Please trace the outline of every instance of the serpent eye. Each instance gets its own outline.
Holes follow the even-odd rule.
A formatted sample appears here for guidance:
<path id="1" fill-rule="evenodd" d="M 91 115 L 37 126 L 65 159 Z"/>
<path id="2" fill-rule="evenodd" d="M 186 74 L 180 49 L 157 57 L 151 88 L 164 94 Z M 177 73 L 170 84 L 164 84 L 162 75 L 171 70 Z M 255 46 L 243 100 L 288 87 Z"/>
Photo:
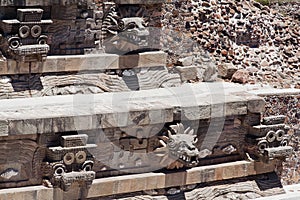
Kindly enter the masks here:
<path id="1" fill-rule="evenodd" d="M 199 138 L 195 137 L 193 143 L 194 144 L 196 144 L 198 141 L 198 139 Z"/>
<path id="2" fill-rule="evenodd" d="M 168 141 L 168 145 L 172 148 L 176 146 L 175 141 L 174 139 L 170 138 Z"/>
<path id="3" fill-rule="evenodd" d="M 136 28 L 136 24 L 133 22 L 132 22 L 128 24 L 128 29 L 132 29 Z"/>

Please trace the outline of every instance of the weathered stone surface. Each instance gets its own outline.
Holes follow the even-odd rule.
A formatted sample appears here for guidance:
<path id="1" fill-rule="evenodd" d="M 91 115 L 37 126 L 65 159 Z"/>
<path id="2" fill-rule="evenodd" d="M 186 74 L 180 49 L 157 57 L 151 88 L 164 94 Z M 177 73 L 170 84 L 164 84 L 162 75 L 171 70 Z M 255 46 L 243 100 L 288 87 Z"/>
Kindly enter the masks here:
<path id="1" fill-rule="evenodd" d="M 297 20 L 297 19 L 299 20 L 300 19 L 300 15 L 299 8 L 300 10 L 300 5 L 298 1 L 293 1 L 277 3 L 276 2 L 275 0 L 274 3 L 272 1 L 271 8 L 279 11 L 284 14 L 292 17 Z"/>
<path id="2" fill-rule="evenodd" d="M 6 120 L 4 120 L 0 122 L 0 136 L 7 136 L 8 134 L 8 130 L 9 126 L 8 125 L 8 121 Z"/>
<path id="3" fill-rule="evenodd" d="M 234 65 L 231 63 L 224 63 L 222 64 L 221 64 L 217 66 L 218 68 L 218 75 L 222 77 L 223 78 L 231 79 L 233 74 L 239 69 Z"/>
<path id="4" fill-rule="evenodd" d="M 30 69 L 28 63 L 18 63 L 13 60 L 1 61 L 0 74 L 2 75 L 13 74 L 26 74 L 30 72 L 33 73 L 66 72 L 77 71 L 85 71 L 117 69 L 131 68 L 154 67 L 161 66 L 165 66 L 166 60 L 166 53 L 158 51 L 160 52 L 147 52 L 134 55 L 126 55 L 120 56 L 112 54 L 97 54 L 79 55 L 57 56 L 49 56 L 44 63 L 38 62 L 32 64 Z"/>
<path id="5" fill-rule="evenodd" d="M 115 0 L 114 2 L 118 3 L 119 4 L 155 4 L 167 2 L 169 0 L 150 0 L 146 1 L 140 0 Z"/>
<path id="6" fill-rule="evenodd" d="M 247 98 L 247 108 L 249 112 L 254 113 L 262 113 L 265 109 L 265 102 L 263 98 L 261 97 L 255 96 L 257 95 L 247 94 L 239 94 L 242 95 L 246 100 Z"/>
<path id="7" fill-rule="evenodd" d="M 298 116 L 297 113 L 299 106 L 299 97 L 300 99 L 299 93 L 294 93 L 295 89 L 289 89 L 291 93 L 288 93 L 288 90 L 284 90 L 281 94 L 279 91 L 277 96 L 273 91 L 269 96 L 265 96 L 266 103 L 266 109 L 263 116 L 267 117 L 274 115 L 284 115 L 287 117 L 281 119 L 290 127 L 288 131 L 288 135 L 290 136 L 289 146 L 292 146 L 294 150 L 293 155 L 287 158 L 283 164 L 283 168 L 281 176 L 282 177 L 281 182 L 282 180 L 283 185 L 288 185 L 297 184 L 299 179 L 299 171 L 296 166 L 298 166 L 297 161 L 300 155 L 298 150 L 299 148 L 298 136 L 299 132 L 299 126 L 300 118 L 294 116 Z"/>
<path id="8" fill-rule="evenodd" d="M 264 125 L 268 125 L 283 124 L 285 122 L 286 116 L 284 115 L 278 115 L 276 116 L 264 117 L 262 121 L 262 124 Z"/>
<path id="9" fill-rule="evenodd" d="M 28 185 L 28 181 L 33 184 L 37 184 L 41 181 L 41 177 L 39 175 L 38 170 L 34 164 L 34 159 L 38 159 L 36 156 L 35 152 L 37 152 L 38 146 L 34 140 L 35 138 L 31 136 L 25 137 L 20 137 L 16 136 L 16 137 L 9 138 L 0 141 L 1 146 L 0 149 L 0 180 L 1 188 L 3 188 L 3 185 L 14 187 L 19 187 L 23 186 Z"/>
<path id="10" fill-rule="evenodd" d="M 97 179 L 93 183 L 91 187 L 88 191 L 88 198 L 105 196 L 135 192 L 143 190 L 149 190 L 177 186 L 188 185 L 196 183 L 205 183 L 213 181 L 230 179 L 235 177 L 246 176 L 261 174 L 274 171 L 274 167 L 264 167 L 263 169 L 259 167 L 260 163 L 256 163 L 245 161 L 237 161 L 237 162 L 193 168 L 185 171 L 166 174 L 162 173 L 149 173 L 134 175 L 129 175 Z M 0 191 L 0 199 L 10 197 L 10 199 L 19 199 L 16 197 L 29 197 L 42 194 L 41 199 L 51 199 L 55 198 L 55 193 L 53 193 L 53 189 L 47 189 L 41 186 L 38 187 L 31 187 L 24 189 L 5 189 Z M 54 192 L 63 194 L 62 190 Z M 179 182 L 176 177 L 182 177 Z M 224 174 L 225 178 L 221 178 Z M 56 193 L 56 197 L 60 196 Z"/>
<path id="11" fill-rule="evenodd" d="M 249 91 L 250 93 L 263 97 L 281 96 L 283 96 L 298 95 L 300 93 L 300 89 L 286 88 L 288 89 L 280 89 L 272 88 L 266 87 L 268 88 L 262 88 L 258 90 Z"/>
<path id="12" fill-rule="evenodd" d="M 293 152 L 293 147 L 289 146 L 281 146 L 283 147 L 271 148 L 266 148 L 265 151 L 265 155 L 270 159 L 282 158 L 286 158 L 291 156 Z"/>
<path id="13" fill-rule="evenodd" d="M 131 180 L 135 179 L 136 176 L 137 180 L 147 178 L 145 190 L 149 190 L 154 189 L 170 187 L 182 185 L 188 185 L 198 183 L 207 183 L 213 181 L 230 179 L 236 177 L 246 176 L 260 174 L 270 172 L 275 168 L 271 165 L 267 165 L 269 166 L 259 170 L 259 163 L 255 164 L 250 162 L 244 161 L 239 161 L 235 162 L 223 164 L 208 166 L 198 167 L 181 172 L 167 174 L 157 173 L 151 173 L 136 175 L 124 176 L 117 179 L 116 177 L 100 179 L 95 181 L 89 193 L 89 197 L 96 197 L 97 195 L 102 196 L 101 192 L 100 194 L 100 188 L 104 187 L 104 185 L 110 185 L 110 182 L 116 182 L 113 184 L 117 184 L 117 181 L 126 181 L 127 184 L 131 184 L 131 188 L 130 192 L 138 191 L 136 187 L 133 187 L 133 183 Z M 101 190 L 106 195 L 118 194 L 117 190 L 112 190 L 113 186 L 107 190 Z M 157 182 L 153 185 L 151 180 L 155 181 Z M 220 177 L 219 173 L 223 174 Z M 224 179 L 223 175 L 226 177 Z M 255 169 L 258 168 L 258 171 Z"/>
<path id="14" fill-rule="evenodd" d="M 43 186 L 34 186 L 30 187 L 17 189 L 2 189 L 0 193 L 1 193 L 0 196 L 1 199 L 38 199 L 45 200 L 54 199 L 53 196 L 53 189 L 47 188 Z"/>
<path id="15" fill-rule="evenodd" d="M 244 84 L 248 82 L 249 78 L 249 72 L 246 70 L 239 70 L 235 72 L 232 76 L 232 81 L 237 83 L 241 83 Z"/>
<path id="16" fill-rule="evenodd" d="M 163 13 L 162 23 L 165 35 L 177 32 L 184 33 L 202 48 L 208 51 L 218 67 L 219 68 L 225 68 L 224 63 L 233 64 L 236 68 L 248 71 L 249 75 L 247 82 L 252 84 L 257 83 L 269 84 L 275 87 L 280 88 L 292 87 L 296 82 L 292 73 L 297 73 L 299 64 L 299 32 L 299 24 L 297 20 L 299 17 L 298 11 L 299 3 L 295 1 L 283 3 L 272 2 L 274 10 L 267 6 L 263 6 L 255 1 L 243 1 L 218 0 L 201 2 L 195 1 L 181 1 L 175 4 L 163 4 L 162 15 Z M 181 46 L 186 47 L 185 43 L 172 38 L 170 40 L 166 40 L 166 44 L 174 43 L 179 44 L 175 47 Z M 228 79 L 224 70 L 224 73 L 219 70 L 220 76 Z M 172 53 L 180 51 L 175 48 Z M 237 82 L 246 82 L 242 80 Z M 284 12 L 283 16 L 280 12 Z"/>
<path id="17" fill-rule="evenodd" d="M 7 64 L 6 60 L 4 60 L 0 59 L 0 70 L 1 72 L 6 74 L 7 72 Z"/>
<path id="18" fill-rule="evenodd" d="M 165 66 L 166 62 L 166 56 L 168 55 L 161 51 L 157 51 L 159 52 L 149 52 L 141 53 L 134 55 L 126 55 L 120 56 L 119 61 L 119 67 L 120 69 L 129 68 L 133 68 L 150 67 L 154 67 Z"/>
<path id="19" fill-rule="evenodd" d="M 190 66 L 194 64 L 194 57 L 193 56 L 189 56 L 187 57 L 181 58 L 178 60 L 178 64 L 182 66 Z"/>
<path id="20" fill-rule="evenodd" d="M 173 114 L 178 108 L 182 109 L 181 117 L 188 120 L 207 119 L 211 117 L 215 117 L 237 115 L 245 115 L 250 104 L 262 100 L 255 98 L 251 99 L 247 99 L 247 93 L 238 95 L 232 95 L 230 91 L 235 87 L 229 87 L 219 91 L 210 91 L 214 86 L 218 87 L 219 83 L 212 83 L 210 84 L 187 84 L 182 87 L 171 89 L 171 88 L 159 90 L 153 94 L 151 90 L 147 91 L 126 92 L 94 95 L 50 97 L 26 99 L 5 100 L 1 100 L 1 112 L 0 112 L 3 134 L 28 134 L 53 132 L 60 132 L 76 130 L 87 130 L 95 128 L 122 127 L 130 125 L 141 125 L 171 122 L 173 119 Z M 13 110 L 18 110 L 18 114 L 13 114 Z M 239 87 L 233 90 L 239 92 Z M 40 120 L 43 119 L 42 127 Z M 197 93 L 192 92 L 197 90 Z"/>
<path id="21" fill-rule="evenodd" d="M 267 133 L 268 132 L 271 130 L 275 130 L 275 131 L 280 129 L 283 130 L 284 130 L 286 125 L 284 124 L 277 124 L 275 125 L 262 125 L 254 126 L 249 129 L 249 134 L 260 137 L 264 137 Z"/>
<path id="22" fill-rule="evenodd" d="M 91 54 L 82 58 L 93 57 L 90 61 L 79 59 L 69 60 L 65 57 L 50 66 L 50 72 L 80 71 L 83 65 L 84 71 L 95 70 L 104 70 L 114 76 L 100 76 L 95 79 L 104 79 L 121 80 L 116 84 L 118 88 L 136 90 L 143 88 L 150 89 L 148 82 L 153 82 L 164 89 L 139 92 L 125 92 L 88 96 L 84 95 L 78 98 L 74 95 L 60 98 L 55 97 L 15 101 L 0 101 L 0 136 L 13 136 L 38 134 L 63 133 L 77 131 L 84 131 L 108 129 L 113 132 L 109 136 L 127 151 L 133 150 L 144 154 L 153 147 L 147 147 L 148 141 L 140 137 L 143 133 L 135 132 L 137 138 L 126 138 L 125 132 L 114 132 L 114 128 L 133 127 L 142 127 L 150 124 L 154 126 L 176 121 L 193 122 L 203 120 L 201 125 L 212 122 L 207 131 L 208 140 L 198 141 L 212 147 L 201 150 L 202 158 L 209 156 L 202 164 L 221 163 L 225 161 L 242 159 L 244 138 L 248 131 L 248 127 L 243 124 L 244 117 L 249 113 L 259 113 L 263 110 L 264 102 L 260 99 L 247 93 L 245 89 L 236 89 L 230 84 L 228 89 L 222 84 L 214 86 L 210 85 L 194 85 L 189 87 L 173 88 L 167 86 L 178 86 L 179 74 L 174 73 L 172 67 L 165 68 L 166 55 L 162 52 L 151 52 L 152 56 L 146 53 L 118 57 L 117 63 L 110 64 L 104 63 L 103 68 L 97 66 L 101 63 Z M 248 22 L 242 18 L 256 14 L 267 13 L 269 9 L 253 2 L 217 2 L 213 1 L 201 3 L 195 6 L 193 2 L 186 6 L 184 1 L 175 3 L 177 9 L 183 4 L 189 12 L 184 13 L 194 24 L 181 19 L 180 10 L 172 10 L 172 15 L 185 23 L 185 28 L 192 32 L 188 36 L 199 36 L 199 43 L 213 54 L 218 54 L 216 62 L 221 63 L 229 61 L 237 65 L 239 69 L 244 68 L 249 76 L 245 82 L 244 77 L 235 79 L 239 83 L 254 83 L 253 75 L 263 72 L 258 69 L 260 61 L 255 54 L 259 54 L 261 49 L 257 50 L 264 38 L 260 34 L 262 30 L 251 27 L 252 19 Z M 111 195 L 126 193 L 149 189 L 156 183 L 155 188 L 175 187 L 187 184 L 192 180 L 196 183 L 229 179 L 274 171 L 277 163 L 259 164 L 251 162 L 251 164 L 242 162 L 230 163 L 213 166 L 167 174 L 151 177 L 151 186 L 147 186 L 147 180 L 141 176 L 142 180 L 133 180 L 134 177 L 125 177 L 108 181 L 103 188 Z M 199 58 L 189 57 L 190 53 L 182 54 L 179 60 L 184 67 L 196 63 L 197 72 L 187 73 L 179 70 L 184 76 L 181 81 L 196 82 L 200 80 L 211 81 L 216 73 L 214 65 L 206 65 L 210 59 L 201 52 Z M 42 64 L 17 63 L 11 62 L 3 72 L 8 73 L 10 68 L 12 73 L 44 73 Z M 57 12 L 61 28 L 64 19 L 78 21 L 79 16 L 73 14 L 77 12 L 77 4 L 73 1 L 59 1 L 56 6 L 65 4 L 65 12 Z M 292 47 L 281 52 L 291 67 L 297 67 L 298 57 Z M 273 59 L 275 49 L 266 49 L 267 57 L 262 67 L 281 65 L 281 61 Z M 13 79 L 2 77 L 1 82 L 5 92 L 17 88 L 18 82 L 10 81 Z M 58 47 L 64 49 L 59 53 L 78 54 L 72 45 L 67 42 Z M 1 174 L 1 178 L 8 179 L 16 175 L 19 169 L 5 169 Z M 109 164 L 117 160 L 121 160 L 122 154 L 118 149 L 107 148 L 103 151 L 111 151 L 116 155 Z M 77 86 L 84 83 L 73 81 L 71 76 L 67 76 L 68 81 L 58 79 L 57 82 L 64 82 L 54 87 L 77 83 Z M 138 166 L 145 164 L 139 159 L 117 166 L 121 168 L 128 166 Z M 285 44 L 286 40 L 276 33 L 274 43 L 277 47 Z M 18 91 L 26 97 L 33 96 L 41 90 L 38 86 L 35 94 L 26 89 Z M 111 90 L 104 87 L 113 81 L 102 85 L 101 81 L 97 83 L 97 93 Z M 288 28 L 290 24 L 282 21 L 275 23 L 280 30 Z M 82 34 L 81 39 L 92 41 L 89 45 L 94 48 L 94 41 L 86 38 L 89 34 Z M 195 47 L 183 39 L 181 44 L 186 44 L 182 49 Z M 149 74 L 145 75 L 147 70 L 154 70 L 156 75 L 147 79 Z M 71 175 L 64 176 L 68 179 L 65 185 L 76 179 Z M 167 50 L 172 55 L 181 54 L 181 47 L 177 51 Z M 272 73 L 267 70 L 262 76 L 271 79 Z M 214 12 L 219 3 L 223 6 L 219 13 Z M 55 197 L 67 197 L 67 194 L 57 192 Z M 170 76 L 166 79 L 160 79 L 167 70 Z M 283 79 L 287 75 L 278 70 L 277 74 Z M 227 32 L 228 23 L 237 26 Z M 138 84 L 136 80 L 144 75 L 142 84 Z M 252 30 L 235 30 L 241 28 L 240 24 Z M 234 39 L 237 48 L 228 46 Z M 137 1 L 121 1 L 126 4 L 137 3 Z M 259 129 L 258 136 L 264 132 L 263 128 L 253 127 Z M 89 79 L 88 76 L 72 76 L 77 78 Z M 213 25 L 217 21 L 224 25 L 219 27 Z M 202 134 L 202 128 L 206 132 L 205 125 L 196 132 Z M 51 147 L 50 150 L 57 151 L 62 147 Z M 100 173 L 102 168 L 106 173 L 107 168 L 97 166 Z M 196 20 L 207 22 L 209 24 L 198 24 Z M 74 87 L 67 85 L 69 91 L 74 91 Z M 174 194 L 174 189 L 170 188 L 167 193 Z M 291 148 L 283 148 L 283 151 L 291 152 Z M 116 175 L 120 172 L 112 171 L 110 175 Z M 14 83 L 11 88 L 7 87 L 9 82 Z M 52 28 L 54 33 L 58 30 L 57 26 Z M 203 28 L 203 34 L 195 30 Z M 68 198 L 77 198 L 75 193 Z M 161 12 L 157 12 L 154 16 L 159 17 Z M 92 22 L 89 26 L 99 26 Z M 217 20 L 210 23 L 214 16 Z M 98 37 L 100 35 L 93 35 L 89 38 Z M 55 94 L 67 94 L 62 91 Z M 214 136 L 221 134 L 220 139 Z M 3 92 L 6 97 L 10 93 Z M 191 5 L 200 10 L 194 10 Z M 197 14 L 197 20 L 192 14 Z M 85 81 L 84 85 L 92 82 Z M 242 10 L 243 14 L 236 14 Z M 80 26 L 73 26 L 74 30 Z M 99 136 L 99 143 L 103 142 Z M 123 138 L 118 140 L 122 133 Z M 278 153 L 272 150 L 271 154 Z M 22 2 L 23 7 L 27 2 Z M 135 21 L 141 23 L 141 19 Z M 220 157 L 213 161 L 214 157 Z M 123 161 L 128 157 L 124 156 Z M 291 43 L 296 42 L 291 39 Z M 80 20 L 84 22 L 89 20 Z"/>
<path id="23" fill-rule="evenodd" d="M 197 76 L 197 67 L 195 66 L 188 66 L 180 67 L 182 66 L 178 66 L 177 65 L 176 70 L 180 71 L 179 72 L 182 83 L 183 82 L 191 80 L 196 80 Z"/>

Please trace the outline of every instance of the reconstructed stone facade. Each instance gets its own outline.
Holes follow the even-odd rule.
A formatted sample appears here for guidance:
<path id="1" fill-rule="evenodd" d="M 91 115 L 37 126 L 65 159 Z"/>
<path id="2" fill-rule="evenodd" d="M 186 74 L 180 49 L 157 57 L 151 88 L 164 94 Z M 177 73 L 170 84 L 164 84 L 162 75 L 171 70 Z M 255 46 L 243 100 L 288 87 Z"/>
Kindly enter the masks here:
<path id="1" fill-rule="evenodd" d="M 266 176 L 265 181 L 272 186 L 275 193 L 282 193 L 277 177 L 271 176 L 284 159 L 291 155 L 292 151 L 284 122 L 285 116 L 278 116 L 260 119 L 265 107 L 264 99 L 235 84 L 221 83 L 199 83 L 204 80 L 212 80 L 216 72 L 207 56 L 180 59 L 172 66 L 167 66 L 167 61 L 170 57 L 159 41 L 163 36 L 160 30 L 160 8 L 165 1 L 114 1 L 68 1 L 21 1 L 17 3 L 8 1 L 0 1 L 0 27 L 2 56 L 0 65 L 0 189 L 43 185 L 53 188 L 52 199 L 84 199 L 143 192 L 152 195 L 169 195 L 198 188 L 191 194 L 190 199 L 203 195 L 201 184 L 217 181 L 248 178 Z M 239 188 L 232 187 L 230 191 L 239 193 L 249 186 L 247 182 Z M 49 197 L 48 189 L 40 188 L 35 196 L 42 196 L 43 192 Z M 256 194 L 263 193 L 258 186 L 250 191 Z M 204 63 L 209 63 L 207 68 L 203 68 Z"/>

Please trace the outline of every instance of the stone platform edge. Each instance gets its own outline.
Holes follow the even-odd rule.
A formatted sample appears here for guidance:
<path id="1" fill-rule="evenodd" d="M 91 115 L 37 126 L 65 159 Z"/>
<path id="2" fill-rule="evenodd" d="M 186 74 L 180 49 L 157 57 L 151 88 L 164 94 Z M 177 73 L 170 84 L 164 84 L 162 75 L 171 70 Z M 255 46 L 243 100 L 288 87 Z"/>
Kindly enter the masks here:
<path id="1" fill-rule="evenodd" d="M 88 192 L 87 198 L 91 198 L 130 193 L 149 190 L 187 185 L 232 179 L 268 173 L 274 171 L 275 164 L 271 162 L 268 164 L 251 161 L 235 161 L 237 162 L 232 162 L 213 165 L 196 167 L 179 172 L 165 173 L 149 173 L 128 175 L 104 178 L 101 178 L 94 180 L 92 185 Z M 28 187 L 5 189 L 0 189 L 0 200 L 8 199 L 12 200 L 16 199 L 47 200 L 53 199 L 58 200 L 68 193 L 56 188 L 55 189 L 42 186 L 33 186 Z M 75 191 L 68 191 L 74 194 Z"/>
<path id="2" fill-rule="evenodd" d="M 69 4 L 75 2 L 70 0 L 64 1 L 64 4 L 60 2 L 62 1 L 56 0 L 47 0 L 43 1 L 35 0 L 23 0 L 22 3 L 19 3 L 19 6 L 46 6 L 54 4 L 58 5 L 65 4 Z M 120 4 L 157 4 L 166 3 L 170 3 L 173 1 L 171 0 L 114 0 L 115 3 Z M 15 6 L 15 1 L 0 1 L 0 6 Z"/>
<path id="3" fill-rule="evenodd" d="M 24 63 L 9 59 L 5 60 L 0 60 L 0 75 L 13 75 L 17 74 L 40 73 L 72 72 L 85 71 L 97 71 L 124 69 L 138 68 L 153 67 L 161 67 L 166 65 L 167 60 L 167 54 L 162 51 L 153 51 L 151 52 L 147 52 L 129 55 L 105 54 L 107 53 L 99 54 L 75 55 L 52 56 L 48 56 L 45 62 L 38 62 Z"/>
<path id="4" fill-rule="evenodd" d="M 133 91 L 129 92 L 107 93 L 99 94 L 90 96 L 86 95 L 82 96 L 58 96 L 34 98 L 0 100 L 0 136 L 49 133 L 99 129 L 106 128 L 123 127 L 139 125 L 160 124 L 174 121 L 175 117 L 187 120 L 196 120 L 239 115 L 245 115 L 249 112 L 256 113 L 262 112 L 264 108 L 264 100 L 259 97 L 243 92 L 236 96 L 226 92 L 228 88 L 224 85 L 219 83 L 214 84 L 191 84 L 176 88 L 164 88 L 157 90 Z M 177 110 L 180 110 L 180 117 Z M 93 105 L 91 110 L 89 105 Z M 222 90 L 218 92 L 217 89 Z"/>

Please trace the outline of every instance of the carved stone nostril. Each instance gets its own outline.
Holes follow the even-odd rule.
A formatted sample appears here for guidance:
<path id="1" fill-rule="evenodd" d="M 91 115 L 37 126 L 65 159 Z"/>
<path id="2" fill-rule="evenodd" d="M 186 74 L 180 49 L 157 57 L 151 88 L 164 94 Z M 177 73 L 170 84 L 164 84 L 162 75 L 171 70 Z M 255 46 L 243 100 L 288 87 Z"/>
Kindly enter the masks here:
<path id="1" fill-rule="evenodd" d="M 188 149 L 192 151 L 196 150 L 196 148 L 194 147 L 189 147 Z"/>

